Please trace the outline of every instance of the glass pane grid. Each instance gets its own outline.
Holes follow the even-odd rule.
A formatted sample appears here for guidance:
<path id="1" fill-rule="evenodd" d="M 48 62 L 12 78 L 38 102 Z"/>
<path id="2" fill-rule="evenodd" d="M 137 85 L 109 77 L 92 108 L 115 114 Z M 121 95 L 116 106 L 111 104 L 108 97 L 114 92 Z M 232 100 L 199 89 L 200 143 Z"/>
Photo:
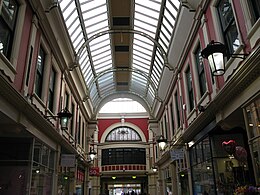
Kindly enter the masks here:
<path id="1" fill-rule="evenodd" d="M 68 31 L 71 37 L 71 41 L 76 52 L 86 40 L 96 34 L 109 29 L 107 0 L 101 0 L 97 1 L 89 0 L 79 0 L 80 8 L 76 8 L 75 0 L 61 0 L 59 2 Z M 155 96 L 155 92 L 159 85 L 162 72 L 164 68 L 164 60 L 162 57 L 161 53 L 152 41 L 146 37 L 135 33 L 133 43 L 133 68 L 145 74 L 150 75 L 152 85 L 148 83 L 148 78 L 139 73 L 132 72 L 131 90 L 144 96 L 147 93 L 146 101 L 153 104 Z M 135 0 L 134 21 L 134 30 L 141 31 L 155 39 L 156 32 L 159 30 L 158 42 L 167 54 L 176 18 L 180 4 L 180 0 L 167 0 L 163 12 L 164 14 L 162 22 L 161 29 L 158 29 L 158 20 L 160 17 L 162 0 Z M 95 66 L 94 67 L 95 74 L 99 74 L 113 67 L 112 54 L 110 35 L 106 34 L 91 41 L 88 46 L 93 64 L 91 65 L 89 59 L 87 49 L 84 49 L 81 56 L 79 57 L 79 61 L 82 72 L 88 86 L 94 78 L 91 66 Z M 115 91 L 114 73 L 105 73 L 102 77 L 98 79 L 91 89 L 91 97 L 93 97 L 93 103 L 99 103 L 102 99 L 98 94 L 102 92 L 108 94 Z M 153 67 L 150 65 L 154 50 L 156 52 Z M 80 24 L 79 17 L 82 17 L 84 23 Z M 83 26 L 86 33 L 84 38 L 84 36 L 82 28 Z M 99 93 L 95 85 L 97 85 L 100 91 Z M 151 86 L 155 85 L 156 89 Z M 82 13 L 82 16 L 77 15 Z"/>

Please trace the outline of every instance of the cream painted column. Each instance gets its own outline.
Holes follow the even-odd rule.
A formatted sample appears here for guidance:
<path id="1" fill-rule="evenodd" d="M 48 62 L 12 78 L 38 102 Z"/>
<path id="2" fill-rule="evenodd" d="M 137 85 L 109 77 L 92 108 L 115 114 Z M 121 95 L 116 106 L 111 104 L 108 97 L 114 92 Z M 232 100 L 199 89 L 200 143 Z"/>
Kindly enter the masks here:
<path id="1" fill-rule="evenodd" d="M 88 146 L 87 148 L 93 147 L 93 149 L 97 152 L 97 156 L 96 156 L 92 165 L 90 165 L 94 167 L 99 166 L 100 168 L 99 158 L 100 160 L 100 153 L 97 146 L 98 142 L 98 130 L 97 121 L 91 121 L 88 125 L 88 133 L 87 137 L 89 138 L 88 141 Z M 100 177 L 98 176 L 89 176 L 89 170 L 87 170 L 88 177 L 87 175 L 89 187 L 91 187 L 91 195 L 99 195 L 100 193 Z M 88 149 L 87 154 L 89 151 Z M 88 192 L 87 193 L 88 195 Z"/>
<path id="2" fill-rule="evenodd" d="M 158 176 L 158 172 L 154 172 L 150 171 L 152 172 L 148 173 L 148 195 L 155 195 L 159 194 L 157 192 L 157 186 Z"/>
<path id="3" fill-rule="evenodd" d="M 92 194 L 90 195 L 100 195 L 100 177 L 98 176 L 92 177 L 92 181 L 91 179 L 92 183 Z"/>
<path id="4" fill-rule="evenodd" d="M 180 191 L 179 186 L 179 179 L 177 173 L 178 175 L 177 168 L 178 170 L 178 165 L 176 161 L 174 163 L 170 164 L 170 170 L 172 174 L 172 193 L 173 191 L 172 195 L 178 195 Z"/>

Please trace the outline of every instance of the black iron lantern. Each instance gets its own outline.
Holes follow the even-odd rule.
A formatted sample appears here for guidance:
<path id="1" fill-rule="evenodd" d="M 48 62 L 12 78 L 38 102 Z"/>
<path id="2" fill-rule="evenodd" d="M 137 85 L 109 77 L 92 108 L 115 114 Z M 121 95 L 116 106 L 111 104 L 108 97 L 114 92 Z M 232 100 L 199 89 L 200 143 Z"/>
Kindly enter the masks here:
<path id="1" fill-rule="evenodd" d="M 157 167 L 153 166 L 152 169 L 153 172 L 157 172 Z"/>
<path id="2" fill-rule="evenodd" d="M 156 140 L 161 150 L 165 150 L 163 149 L 165 148 L 167 143 L 167 139 L 164 138 L 163 135 L 160 135 L 158 139 Z"/>
<path id="3" fill-rule="evenodd" d="M 97 153 L 96 152 L 94 149 L 91 149 L 89 153 L 89 158 L 90 156 L 91 161 L 93 161 Z"/>
<path id="4" fill-rule="evenodd" d="M 224 74 L 225 72 L 225 66 L 224 59 L 226 55 L 227 57 L 227 50 L 224 44 L 223 44 L 219 42 L 211 41 L 207 46 L 205 49 L 203 49 L 201 53 L 202 57 L 208 59 L 211 70 L 213 75 L 216 76 L 220 76 Z"/>
<path id="5" fill-rule="evenodd" d="M 66 108 L 62 110 L 57 114 L 57 116 L 60 120 L 61 129 L 64 130 L 68 129 L 68 124 L 69 120 L 72 116 L 72 115 Z"/>

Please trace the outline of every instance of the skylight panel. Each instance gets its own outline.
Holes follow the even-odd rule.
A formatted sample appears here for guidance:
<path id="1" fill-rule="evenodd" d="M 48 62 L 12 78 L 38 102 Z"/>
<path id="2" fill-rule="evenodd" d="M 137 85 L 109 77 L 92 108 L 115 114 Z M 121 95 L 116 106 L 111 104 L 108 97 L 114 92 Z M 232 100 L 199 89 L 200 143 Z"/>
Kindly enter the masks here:
<path id="1" fill-rule="evenodd" d="M 74 26 L 77 28 L 74 28 L 70 35 L 71 37 L 72 42 L 76 41 L 74 40 L 76 39 L 78 39 L 76 38 L 80 36 L 81 33 L 83 36 L 82 31 L 80 24 L 77 25 L 79 26 Z"/>
<path id="2" fill-rule="evenodd" d="M 134 1 L 136 2 L 136 7 L 142 7 L 142 9 L 147 10 L 152 10 L 156 12 L 159 12 L 160 10 L 161 4 L 159 1 L 158 3 L 150 0 L 138 0 Z M 141 12 L 144 13 L 148 13 L 146 12 Z M 137 8 L 136 10 L 138 10 Z"/>
<path id="3" fill-rule="evenodd" d="M 81 5 L 81 8 L 83 12 L 89 10 L 96 9 L 94 8 L 99 8 L 101 5 L 102 7 L 106 4 L 106 0 L 96 0 L 98 1 L 91 0 L 85 1 L 87 0 L 83 1 L 85 0 L 79 0 Z"/>
<path id="4" fill-rule="evenodd" d="M 105 77 L 103 76 L 99 78 L 98 81 L 99 85 L 101 86 L 105 86 L 113 84 L 113 80 L 111 78 L 113 77 Z"/>
<path id="5" fill-rule="evenodd" d="M 149 16 L 144 13 L 140 13 L 136 11 L 135 14 L 135 18 L 141 20 L 142 20 L 154 26 L 157 26 L 158 24 L 158 18 L 155 18 L 151 16 Z"/>
<path id="6" fill-rule="evenodd" d="M 103 48 L 110 48 L 110 40 L 105 40 L 96 44 L 90 45 L 91 52 L 95 52 L 95 51 L 100 49 Z"/>
<path id="7" fill-rule="evenodd" d="M 103 55 L 105 55 L 109 53 L 111 56 L 111 48 L 107 46 L 100 48 L 97 50 L 90 52 L 92 53 L 92 57 L 96 57 L 97 56 L 105 54 Z"/>
<path id="8" fill-rule="evenodd" d="M 72 41 L 74 47 L 76 51 L 77 51 L 82 44 L 83 40 L 84 42 L 84 37 L 82 33 L 80 32 L 79 31 L 77 38 L 76 36 L 75 40 Z"/>
<path id="9" fill-rule="evenodd" d="M 101 72 L 106 70 L 110 68 L 112 68 L 112 61 L 108 61 L 110 62 L 106 62 L 101 65 L 97 67 L 95 67 L 96 71 L 96 73 L 101 73 Z"/>
<path id="10" fill-rule="evenodd" d="M 69 17 L 65 18 L 65 20 L 67 27 L 72 26 L 70 25 L 74 22 L 75 18 L 78 18 L 78 16 L 76 8 L 67 16 Z"/>
<path id="11" fill-rule="evenodd" d="M 88 18 L 84 18 L 84 22 L 85 26 L 91 26 L 100 21 L 108 20 L 107 19 L 107 14 L 105 11 L 105 13 L 95 16 L 92 18 L 87 17 L 87 13 L 85 17 L 86 17 Z"/>
<path id="12" fill-rule="evenodd" d="M 163 33 L 159 35 L 162 36 L 162 35 L 165 36 L 169 41 L 171 38 L 171 31 L 170 33 L 169 29 L 166 28 L 164 24 L 162 24 L 161 29 L 161 33 Z"/>
<path id="13" fill-rule="evenodd" d="M 86 26 L 86 30 L 88 34 L 96 34 L 102 30 L 104 30 L 108 29 L 108 21 L 106 20 L 102 21 L 96 21 L 98 22 L 94 24 L 96 25 L 88 26 Z"/>
<path id="14" fill-rule="evenodd" d="M 150 64 L 145 64 L 140 61 L 136 60 L 138 59 L 133 59 L 133 68 L 135 68 L 142 71 L 146 73 L 149 73 L 150 68 Z"/>
<path id="15" fill-rule="evenodd" d="M 59 4 L 63 14 L 64 18 L 64 19 L 68 17 L 68 16 L 76 6 L 75 3 L 75 2 L 76 1 L 72 0 L 68 2 L 67 0 L 62 0 L 64 1 L 60 1 Z"/>
<path id="16" fill-rule="evenodd" d="M 155 86 L 158 87 L 159 81 L 159 76 L 155 74 L 153 74 L 152 73 L 151 78 Z"/>
<path id="17" fill-rule="evenodd" d="M 169 13 L 170 13 L 176 18 L 180 4 L 179 0 L 169 0 L 167 1 L 166 2 L 166 6 L 169 11 Z"/>
<path id="18" fill-rule="evenodd" d="M 146 23 L 147 22 L 143 22 L 143 20 L 139 20 L 137 19 L 136 18 L 135 23 L 134 25 L 140 28 L 146 29 L 145 31 L 149 33 L 155 34 L 157 29 L 156 26 L 151 25 Z"/>
<path id="19" fill-rule="evenodd" d="M 150 66 L 151 61 L 150 63 L 150 61 L 139 56 L 134 54 L 133 56 L 134 60 L 140 61 L 139 62 L 144 64 L 148 66 Z"/>
<path id="20" fill-rule="evenodd" d="M 93 60 L 94 59 L 98 59 L 103 58 L 107 56 L 110 56 L 111 59 L 111 50 L 106 47 L 102 47 L 101 49 L 100 47 L 100 53 L 96 53 L 96 55 L 92 55 Z"/>
<path id="21" fill-rule="evenodd" d="M 135 50 L 140 51 L 147 54 L 148 55 L 152 56 L 152 52 L 151 48 L 147 47 L 146 46 L 145 44 L 141 45 L 142 46 L 135 44 L 133 46 L 134 51 Z"/>
<path id="22" fill-rule="evenodd" d="M 156 77 L 157 79 L 158 77 L 158 82 L 161 74 L 161 70 L 158 69 L 158 66 L 156 62 L 153 69 L 153 73 Z"/>
<path id="23" fill-rule="evenodd" d="M 93 46 L 102 42 L 106 41 L 110 38 L 108 34 L 104 34 L 104 35 L 98 37 L 92 40 L 89 44 L 91 46 Z"/>
<path id="24" fill-rule="evenodd" d="M 144 70 L 144 73 L 149 73 L 150 65 L 146 64 L 144 64 L 141 62 L 135 59 L 133 61 L 133 68 L 135 68 L 139 70 L 142 69 L 143 72 Z"/>
<path id="25" fill-rule="evenodd" d="M 132 64 L 134 65 L 132 66 L 140 71 L 142 71 L 144 73 L 148 74 L 149 73 L 149 69 L 142 67 L 136 64 Z"/>
<path id="26" fill-rule="evenodd" d="M 164 62 L 164 61 L 162 57 L 157 50 L 156 53 L 155 59 L 158 63 L 158 65 L 162 65 L 160 67 L 162 70 Z"/>
<path id="27" fill-rule="evenodd" d="M 147 80 L 146 79 L 143 75 L 133 72 L 132 77 L 133 80 L 138 80 L 141 84 L 142 82 L 144 86 L 145 85 L 147 84 Z"/>
<path id="28" fill-rule="evenodd" d="M 147 60 L 151 61 L 151 56 L 146 53 L 144 53 L 135 49 L 133 49 L 133 55 L 137 55 Z"/>

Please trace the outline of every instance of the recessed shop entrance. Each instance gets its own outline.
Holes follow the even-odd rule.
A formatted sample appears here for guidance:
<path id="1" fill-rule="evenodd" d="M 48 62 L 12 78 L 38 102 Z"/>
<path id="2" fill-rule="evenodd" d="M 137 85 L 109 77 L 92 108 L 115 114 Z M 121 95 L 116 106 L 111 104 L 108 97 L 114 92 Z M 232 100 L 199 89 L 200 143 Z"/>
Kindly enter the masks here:
<path id="1" fill-rule="evenodd" d="M 103 178 L 101 178 L 101 194 L 108 195 L 138 195 L 147 194 L 147 176 L 142 176 L 128 175 L 120 176 L 114 176 Z"/>
<path id="2" fill-rule="evenodd" d="M 137 195 L 141 194 L 141 184 L 135 184 L 132 183 L 128 184 L 110 184 L 108 185 L 109 195 L 128 195 L 137 194 Z"/>

